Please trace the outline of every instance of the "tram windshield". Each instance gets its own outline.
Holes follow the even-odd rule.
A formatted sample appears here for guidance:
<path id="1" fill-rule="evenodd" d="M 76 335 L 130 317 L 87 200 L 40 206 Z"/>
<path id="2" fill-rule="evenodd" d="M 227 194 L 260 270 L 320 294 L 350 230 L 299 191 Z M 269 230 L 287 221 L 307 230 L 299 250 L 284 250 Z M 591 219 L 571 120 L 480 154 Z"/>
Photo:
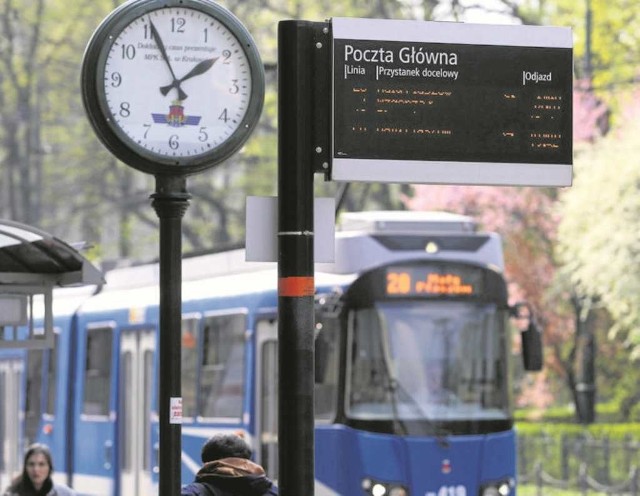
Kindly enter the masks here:
<path id="1" fill-rule="evenodd" d="M 414 420 L 459 421 L 504 420 L 510 417 L 510 405 L 508 363 L 510 344 L 507 338 L 505 311 L 498 310 L 496 305 L 487 303 L 406 300 L 378 302 L 373 308 L 352 310 L 349 319 L 349 333 L 350 361 L 348 374 L 346 414 L 349 418 L 364 420 Z"/>

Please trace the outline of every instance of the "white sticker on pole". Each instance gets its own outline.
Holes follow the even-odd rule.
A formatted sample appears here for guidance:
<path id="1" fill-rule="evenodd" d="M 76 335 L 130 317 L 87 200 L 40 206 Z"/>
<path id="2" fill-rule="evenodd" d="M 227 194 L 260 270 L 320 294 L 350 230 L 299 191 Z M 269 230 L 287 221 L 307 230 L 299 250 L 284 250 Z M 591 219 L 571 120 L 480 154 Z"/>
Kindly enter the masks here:
<path id="1" fill-rule="evenodd" d="M 182 424 L 182 397 L 170 397 L 170 424 Z"/>

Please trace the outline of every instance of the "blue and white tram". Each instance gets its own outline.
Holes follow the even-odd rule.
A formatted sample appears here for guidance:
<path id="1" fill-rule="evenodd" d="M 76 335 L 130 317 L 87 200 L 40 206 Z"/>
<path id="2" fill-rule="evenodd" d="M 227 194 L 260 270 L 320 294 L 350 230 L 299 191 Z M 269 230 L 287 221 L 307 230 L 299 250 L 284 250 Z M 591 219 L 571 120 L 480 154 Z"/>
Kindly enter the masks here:
<path id="1" fill-rule="evenodd" d="M 471 219 L 462 216 L 408 212 L 343 213 L 345 221 L 336 236 L 336 263 L 316 265 L 316 495 L 482 496 L 515 494 L 516 461 L 511 398 L 511 329 L 507 321 L 514 311 L 508 304 L 500 236 L 477 232 Z M 84 495 L 136 496 L 157 493 L 158 436 L 157 387 L 159 372 L 156 352 L 159 313 L 158 264 L 113 270 L 106 275 L 107 285 L 77 297 L 54 296 L 54 302 L 66 302 L 67 311 L 55 314 L 56 346 L 53 351 L 0 353 L 0 394 L 10 387 L 19 390 L 18 399 L 0 405 L 0 469 L 7 474 L 16 466 L 16 454 L 34 439 L 52 446 L 58 476 Z M 245 262 L 242 250 L 183 259 L 182 377 L 183 413 L 182 436 L 182 479 L 189 483 L 200 466 L 199 453 L 205 438 L 218 431 L 242 431 L 255 449 L 255 457 L 273 479 L 278 478 L 277 347 L 277 276 L 275 266 Z M 540 351 L 535 339 L 525 347 L 528 368 L 537 369 Z M 539 334 L 532 326 L 524 334 Z"/>

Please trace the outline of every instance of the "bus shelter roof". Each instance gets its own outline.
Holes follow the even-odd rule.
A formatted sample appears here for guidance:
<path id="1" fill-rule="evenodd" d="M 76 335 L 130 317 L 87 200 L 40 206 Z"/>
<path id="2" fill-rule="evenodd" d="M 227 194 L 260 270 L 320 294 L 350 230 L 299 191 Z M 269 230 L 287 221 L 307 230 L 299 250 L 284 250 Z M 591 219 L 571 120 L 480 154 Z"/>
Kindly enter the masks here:
<path id="1" fill-rule="evenodd" d="M 98 269 L 72 246 L 37 228 L 9 220 L 0 220 L 0 288 L 4 286 L 4 290 L 11 290 L 5 286 L 19 285 L 48 286 L 66 286 L 104 284 L 104 276 Z"/>

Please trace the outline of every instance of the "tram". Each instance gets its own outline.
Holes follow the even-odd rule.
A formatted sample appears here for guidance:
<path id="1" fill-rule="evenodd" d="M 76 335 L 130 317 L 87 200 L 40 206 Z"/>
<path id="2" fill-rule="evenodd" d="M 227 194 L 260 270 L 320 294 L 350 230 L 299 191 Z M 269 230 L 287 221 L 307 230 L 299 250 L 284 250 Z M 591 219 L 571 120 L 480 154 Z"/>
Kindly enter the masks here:
<path id="1" fill-rule="evenodd" d="M 511 321 L 524 306 L 509 305 L 500 236 L 479 231 L 471 218 L 442 212 L 364 212 L 343 214 L 336 234 L 335 263 L 316 263 L 315 372 L 315 496 L 507 496 L 516 494 L 516 441 L 512 411 L 512 336 L 517 330 Z M 159 449 L 157 400 L 158 376 L 159 267 L 157 263 L 110 270 L 104 286 L 60 289 L 53 295 L 55 344 L 52 350 L 0 350 L 0 482 L 2 489 L 21 468 L 22 454 L 30 442 L 44 442 L 52 448 L 56 477 L 83 495 L 130 496 L 157 494 Z M 254 450 L 255 459 L 273 480 L 278 478 L 278 409 L 277 276 L 275 264 L 245 262 L 243 249 L 184 258 L 182 294 L 182 481 L 188 484 L 200 467 L 200 448 L 212 433 L 242 431 Z M 541 368 L 540 333 L 531 319 L 522 331 L 525 370 Z"/>

